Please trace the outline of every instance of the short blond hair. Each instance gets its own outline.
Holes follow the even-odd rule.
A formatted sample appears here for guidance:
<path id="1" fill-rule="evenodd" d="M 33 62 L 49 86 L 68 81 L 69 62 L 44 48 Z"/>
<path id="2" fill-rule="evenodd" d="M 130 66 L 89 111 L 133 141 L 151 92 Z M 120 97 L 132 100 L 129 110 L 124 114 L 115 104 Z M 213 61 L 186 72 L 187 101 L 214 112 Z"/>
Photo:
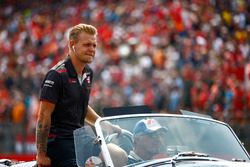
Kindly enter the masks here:
<path id="1" fill-rule="evenodd" d="M 97 35 L 97 30 L 94 26 L 87 24 L 80 23 L 80 24 L 74 26 L 70 29 L 69 34 L 69 40 L 73 40 L 77 42 L 78 41 L 78 37 L 81 32 L 85 32 L 91 35 Z"/>

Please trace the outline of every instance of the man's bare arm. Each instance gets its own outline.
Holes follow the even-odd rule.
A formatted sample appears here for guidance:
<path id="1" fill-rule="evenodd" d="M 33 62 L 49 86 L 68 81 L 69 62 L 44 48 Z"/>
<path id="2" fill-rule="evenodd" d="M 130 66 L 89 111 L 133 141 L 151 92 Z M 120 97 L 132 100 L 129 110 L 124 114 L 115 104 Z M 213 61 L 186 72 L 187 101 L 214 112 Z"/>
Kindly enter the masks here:
<path id="1" fill-rule="evenodd" d="M 89 106 L 88 105 L 87 114 L 85 120 L 88 123 L 93 126 L 98 118 L 100 118 L 100 116 Z M 119 135 L 122 131 L 120 127 L 112 124 L 110 122 L 106 121 L 104 121 L 102 125 L 103 125 L 103 128 L 107 130 L 110 133 L 119 133 Z"/>
<path id="2" fill-rule="evenodd" d="M 91 125 L 94 125 L 96 120 L 100 117 L 94 110 L 95 109 L 92 109 L 88 104 L 86 119 L 85 117 L 85 121 Z"/>
<path id="3" fill-rule="evenodd" d="M 40 154 L 45 155 L 47 150 L 47 142 L 50 128 L 51 124 L 51 116 L 53 111 L 55 107 L 55 104 L 49 102 L 41 101 L 40 103 L 38 117 L 36 132 L 36 140 L 37 152 L 38 156 Z"/>

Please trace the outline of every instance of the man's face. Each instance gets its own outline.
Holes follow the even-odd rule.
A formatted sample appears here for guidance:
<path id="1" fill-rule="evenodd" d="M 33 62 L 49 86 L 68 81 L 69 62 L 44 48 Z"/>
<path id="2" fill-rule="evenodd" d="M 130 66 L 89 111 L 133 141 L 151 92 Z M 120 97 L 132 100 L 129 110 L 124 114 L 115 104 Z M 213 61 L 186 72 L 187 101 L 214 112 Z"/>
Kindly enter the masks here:
<path id="1" fill-rule="evenodd" d="M 151 156 L 155 156 L 153 155 L 161 153 L 161 150 L 165 148 L 163 148 L 164 146 L 164 142 L 162 137 L 159 132 L 155 132 L 151 133 L 143 135 L 138 136 L 138 140 L 136 141 L 138 141 L 137 145 L 143 149 L 144 149 L 145 153 L 146 153 Z"/>
<path id="2" fill-rule="evenodd" d="M 75 43 L 74 48 L 75 48 L 74 50 L 76 58 L 81 62 L 86 64 L 90 63 L 94 60 L 96 49 L 97 43 L 97 39 L 96 35 L 91 35 L 84 32 L 81 32 L 78 37 L 78 41 Z"/>

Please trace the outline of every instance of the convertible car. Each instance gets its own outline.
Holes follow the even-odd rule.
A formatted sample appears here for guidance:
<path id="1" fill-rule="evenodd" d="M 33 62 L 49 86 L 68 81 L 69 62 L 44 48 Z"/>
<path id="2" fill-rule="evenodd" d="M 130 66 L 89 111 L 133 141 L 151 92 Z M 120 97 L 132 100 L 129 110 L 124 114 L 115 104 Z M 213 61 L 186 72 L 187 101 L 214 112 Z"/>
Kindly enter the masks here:
<path id="1" fill-rule="evenodd" d="M 206 167 L 210 166 L 217 167 L 243 167 L 250 166 L 250 158 L 248 153 L 230 126 L 223 122 L 215 120 L 211 118 L 183 111 L 184 114 L 155 114 L 157 113 L 130 114 L 115 116 L 108 116 L 98 119 L 94 127 L 86 126 L 74 131 L 74 135 L 76 151 L 77 163 L 79 167 L 116 167 L 125 166 L 129 167 L 133 166 L 140 167 L 152 166 L 157 167 Z M 137 156 L 137 161 L 129 161 L 129 157 L 131 153 L 135 154 L 135 140 L 138 135 L 143 135 L 142 132 L 145 132 L 155 139 L 156 143 L 149 143 L 149 140 L 145 140 L 139 144 L 144 145 L 146 151 L 156 154 L 148 158 L 144 158 Z M 36 165 L 35 161 L 30 162 L 14 163 L 8 160 L 2 160 L 0 167 L 31 167 Z M 118 126 L 122 129 L 121 133 L 108 133 L 106 124 L 108 123 Z M 150 133 L 158 130 L 162 133 Z"/>

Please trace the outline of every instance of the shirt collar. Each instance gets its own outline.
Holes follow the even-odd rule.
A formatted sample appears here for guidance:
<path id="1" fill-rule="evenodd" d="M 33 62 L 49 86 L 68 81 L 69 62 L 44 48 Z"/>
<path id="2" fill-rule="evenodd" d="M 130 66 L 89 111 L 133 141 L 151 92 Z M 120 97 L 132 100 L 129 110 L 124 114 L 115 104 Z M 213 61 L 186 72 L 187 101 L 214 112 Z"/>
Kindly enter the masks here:
<path id="1" fill-rule="evenodd" d="M 65 65 L 66 67 L 68 72 L 71 77 L 77 77 L 77 74 L 72 62 L 72 61 L 69 56 L 66 58 Z"/>

